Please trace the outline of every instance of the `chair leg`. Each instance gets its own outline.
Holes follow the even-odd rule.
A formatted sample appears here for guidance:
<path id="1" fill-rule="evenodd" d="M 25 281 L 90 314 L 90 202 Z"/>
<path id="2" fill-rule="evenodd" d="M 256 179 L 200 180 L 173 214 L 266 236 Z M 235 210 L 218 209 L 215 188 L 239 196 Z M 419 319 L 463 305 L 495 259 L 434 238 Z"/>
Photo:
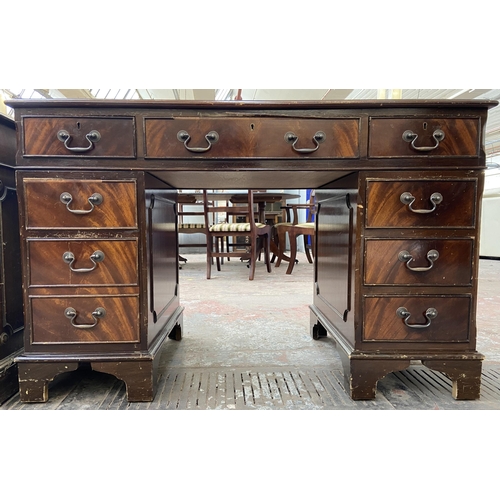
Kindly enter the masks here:
<path id="1" fill-rule="evenodd" d="M 286 255 L 285 257 L 284 253 L 286 246 L 286 235 L 287 231 L 284 227 L 280 227 L 277 229 L 278 251 L 278 255 L 275 267 L 279 267 L 281 263 L 282 260 L 286 260 Z"/>
<path id="2" fill-rule="evenodd" d="M 250 260 L 248 264 L 250 270 L 249 275 L 249 280 L 254 280 L 256 262 L 257 258 L 257 249 L 259 237 L 257 239 L 252 246 L 251 244 L 251 255 Z"/>
<path id="3" fill-rule="evenodd" d="M 224 246 L 223 238 L 217 237 L 215 238 L 216 242 L 216 252 L 221 252 L 221 244 L 223 248 L 223 244 Z M 217 270 L 220 272 L 221 270 L 221 259 L 220 257 L 216 257 Z"/>
<path id="4" fill-rule="evenodd" d="M 313 258 L 312 260 L 310 249 L 308 245 L 308 241 L 309 235 L 305 234 L 306 235 L 303 235 L 304 244 L 304 248 L 305 252 L 308 262 L 312 264 L 313 262 Z M 312 235 L 311 238 L 312 240 Z"/>
<path id="5" fill-rule="evenodd" d="M 290 259 L 286 274 L 291 274 L 296 260 L 297 246 L 297 236 L 293 231 L 289 231 L 290 247 Z"/>
<path id="6" fill-rule="evenodd" d="M 265 250 L 264 248 L 266 266 L 268 274 L 269 273 L 271 273 L 271 249 L 270 251 L 271 243 L 271 234 L 267 234 L 265 238 Z"/>
<path id="7" fill-rule="evenodd" d="M 213 237 L 211 236 L 207 236 L 207 279 L 211 279 L 211 270 L 213 259 L 212 255 L 213 249 Z"/>

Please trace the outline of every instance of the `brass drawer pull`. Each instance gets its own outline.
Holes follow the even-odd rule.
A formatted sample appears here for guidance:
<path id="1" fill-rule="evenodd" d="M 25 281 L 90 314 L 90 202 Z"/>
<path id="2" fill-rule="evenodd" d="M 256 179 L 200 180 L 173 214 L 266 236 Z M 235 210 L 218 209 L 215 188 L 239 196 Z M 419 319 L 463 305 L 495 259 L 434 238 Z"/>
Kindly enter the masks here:
<path id="1" fill-rule="evenodd" d="M 184 130 L 178 131 L 177 137 L 179 141 L 184 143 L 184 147 L 189 151 L 195 153 L 203 153 L 209 151 L 214 143 L 215 143 L 219 140 L 219 136 L 217 132 L 211 131 L 204 136 L 208 144 L 207 148 L 195 147 L 189 147 L 187 144 L 191 138 L 189 134 Z"/>
<path id="2" fill-rule="evenodd" d="M 73 307 L 69 307 L 65 309 L 64 314 L 70 321 L 72 326 L 76 328 L 83 329 L 90 329 L 94 327 L 98 324 L 99 319 L 104 318 L 106 314 L 106 310 L 101 307 L 96 308 L 96 310 L 91 313 L 95 320 L 93 324 L 76 324 L 74 321 L 78 313 Z"/>
<path id="3" fill-rule="evenodd" d="M 417 329 L 421 329 L 429 327 L 431 325 L 431 321 L 437 317 L 438 313 L 435 308 L 428 308 L 425 313 L 425 317 L 427 318 L 427 322 L 424 324 L 408 324 L 408 320 L 411 315 L 408 310 L 404 307 L 399 307 L 396 312 L 396 315 L 400 318 L 404 320 L 405 325 L 411 328 Z"/>
<path id="4" fill-rule="evenodd" d="M 416 146 L 414 142 L 418 139 L 418 135 L 410 130 L 407 130 L 403 133 L 402 138 L 405 142 L 411 142 L 411 146 L 414 150 L 421 151 L 431 151 L 437 148 L 439 144 L 445 137 L 444 131 L 438 129 L 433 132 L 432 136 L 436 142 L 434 146 Z"/>
<path id="5" fill-rule="evenodd" d="M 96 205 L 100 205 L 103 201 L 103 196 L 97 193 L 94 194 L 88 198 L 88 201 L 91 206 L 90 210 L 80 210 L 70 209 L 69 206 L 73 199 L 70 193 L 65 192 L 60 195 L 60 201 L 66 205 L 67 210 L 74 214 L 81 215 L 87 214 L 92 212 Z"/>
<path id="6" fill-rule="evenodd" d="M 325 141 L 326 137 L 325 133 L 321 131 L 317 131 L 312 138 L 312 139 L 316 146 L 315 148 L 296 148 L 295 146 L 299 139 L 297 135 L 292 132 L 287 132 L 284 137 L 284 140 L 289 143 L 292 143 L 292 149 L 297 152 L 303 154 L 308 154 L 317 151 L 319 148 L 319 144 Z"/>
<path id="7" fill-rule="evenodd" d="M 408 207 L 412 212 L 421 214 L 425 214 L 433 212 L 436 208 L 438 204 L 439 204 L 443 201 L 443 197 L 439 192 L 433 193 L 430 197 L 430 201 L 434 207 L 431 209 L 414 209 L 412 206 L 415 201 L 415 197 L 409 192 L 405 192 L 400 195 L 400 200 L 404 205 L 408 205 Z"/>
<path id="8" fill-rule="evenodd" d="M 71 252 L 65 252 L 62 257 L 64 262 L 68 264 L 71 271 L 81 273 L 90 272 L 96 269 L 98 263 L 103 261 L 105 257 L 104 252 L 98 250 L 93 252 L 89 259 L 94 263 L 93 268 L 79 268 L 77 269 L 72 267 L 73 262 L 75 261 L 75 255 Z"/>
<path id="9" fill-rule="evenodd" d="M 60 130 L 57 134 L 57 138 L 64 143 L 65 148 L 69 151 L 76 153 L 82 153 L 86 152 L 90 150 L 94 147 L 94 143 L 98 142 L 101 138 L 100 132 L 93 130 L 87 134 L 85 136 L 89 144 L 87 147 L 70 147 L 69 143 L 71 139 L 71 135 L 65 130 Z"/>
<path id="10" fill-rule="evenodd" d="M 398 260 L 402 262 L 406 262 L 406 267 L 410 270 L 414 272 L 422 272 L 427 271 L 432 269 L 435 261 L 439 258 L 439 251 L 435 250 L 429 250 L 426 257 L 430 264 L 429 267 L 410 267 L 409 263 L 414 260 L 413 256 L 406 250 L 401 251 L 398 255 Z"/>

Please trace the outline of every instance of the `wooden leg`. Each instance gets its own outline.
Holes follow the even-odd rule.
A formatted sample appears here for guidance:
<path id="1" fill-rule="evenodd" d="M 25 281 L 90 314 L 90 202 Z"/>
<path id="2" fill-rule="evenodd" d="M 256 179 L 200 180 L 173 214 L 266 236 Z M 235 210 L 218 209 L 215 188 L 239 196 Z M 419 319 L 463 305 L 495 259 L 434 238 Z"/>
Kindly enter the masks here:
<path id="1" fill-rule="evenodd" d="M 294 229 L 292 229 L 288 231 L 290 243 L 290 251 L 289 264 L 287 269 L 286 274 L 291 274 L 296 260 L 297 248 L 297 236 L 293 230 Z"/>
<path id="2" fill-rule="evenodd" d="M 365 359 L 350 359 L 349 370 L 344 366 L 344 375 L 345 387 L 350 393 L 352 400 L 367 400 L 376 398 L 376 390 L 377 382 L 389 373 L 406 369 L 410 364 L 410 360 L 391 360 L 385 359 L 381 360 Z"/>
<path id="3" fill-rule="evenodd" d="M 305 234 L 303 236 L 304 248 L 307 259 L 310 264 L 312 264 L 313 260 L 311 254 L 310 248 L 308 245 L 308 238 L 311 238 L 311 249 L 314 245 L 313 236 Z"/>
<path id="4" fill-rule="evenodd" d="M 271 267 L 271 235 L 272 234 L 268 233 L 265 238 L 265 250 L 264 248 L 265 256 L 265 261 L 268 274 L 272 272 Z"/>
<path id="5" fill-rule="evenodd" d="M 182 338 L 182 324 L 178 323 L 174 327 L 168 335 L 168 338 L 173 340 L 180 341 Z"/>
<path id="6" fill-rule="evenodd" d="M 216 244 L 216 252 L 220 252 L 223 251 L 224 241 L 223 243 L 223 238 L 219 237 L 217 237 L 215 238 Z M 216 257 L 216 261 L 217 269 L 220 273 L 221 270 L 221 259 L 220 257 Z"/>
<path id="7" fill-rule="evenodd" d="M 259 238 L 257 238 L 253 243 L 251 247 L 251 254 L 250 261 L 248 265 L 250 270 L 249 275 L 249 280 L 254 280 L 256 262 L 257 258 L 257 250 Z"/>
<path id="8" fill-rule="evenodd" d="M 460 400 L 474 400 L 480 397 L 481 376 L 482 366 L 482 360 L 473 359 L 471 360 L 423 360 L 422 363 L 429 368 L 438 371 L 445 373 L 453 382 L 452 394 L 455 399 Z"/>
<path id="9" fill-rule="evenodd" d="M 287 228 L 284 226 L 279 226 L 276 228 L 277 250 L 277 258 L 276 262 L 275 267 L 279 267 L 283 260 L 289 262 L 289 257 L 285 255 L 286 243 L 286 238 Z"/>
<path id="10" fill-rule="evenodd" d="M 213 259 L 212 255 L 213 249 L 213 239 L 212 235 L 208 234 L 207 235 L 207 279 L 211 279 L 211 270 Z"/>
<path id="11" fill-rule="evenodd" d="M 27 403 L 38 402 L 46 402 L 48 399 L 48 383 L 54 379 L 58 375 L 62 373 L 76 370 L 79 367 L 77 362 L 66 363 L 56 362 L 26 362 L 18 361 L 19 390 L 20 400 Z"/>
<path id="12" fill-rule="evenodd" d="M 92 362 L 91 365 L 94 370 L 101 372 L 110 374 L 125 382 L 127 391 L 127 400 L 130 402 L 148 402 L 154 399 L 156 388 L 157 373 L 152 359 L 137 361 L 120 361 Z"/>

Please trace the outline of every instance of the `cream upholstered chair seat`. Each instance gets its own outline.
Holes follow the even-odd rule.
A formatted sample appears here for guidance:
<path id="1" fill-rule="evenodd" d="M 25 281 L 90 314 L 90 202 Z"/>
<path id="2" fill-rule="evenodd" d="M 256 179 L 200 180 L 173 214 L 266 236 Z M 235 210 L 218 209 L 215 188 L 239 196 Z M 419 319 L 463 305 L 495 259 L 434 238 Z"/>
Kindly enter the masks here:
<path id="1" fill-rule="evenodd" d="M 246 202 L 229 205 L 219 206 L 209 204 L 207 194 L 204 189 L 203 193 L 205 222 L 207 239 L 207 279 L 211 279 L 211 269 L 214 258 L 217 265 L 217 270 L 221 272 L 221 258 L 237 257 L 249 261 L 249 280 L 253 280 L 258 256 L 263 249 L 267 271 L 271 273 L 270 254 L 271 226 L 255 221 L 253 197 L 253 191 L 248 189 Z M 209 223 L 209 216 L 216 213 L 224 213 L 224 222 Z M 229 243 L 229 239 L 244 237 L 244 243 L 240 244 Z"/>
<path id="2" fill-rule="evenodd" d="M 209 232 L 218 232 L 222 231 L 225 232 L 229 231 L 240 232 L 249 232 L 251 229 L 251 224 L 248 222 L 240 222 L 236 223 L 222 223 L 214 224 L 209 227 Z M 266 224 L 256 222 L 255 225 L 258 228 L 265 228 Z"/>

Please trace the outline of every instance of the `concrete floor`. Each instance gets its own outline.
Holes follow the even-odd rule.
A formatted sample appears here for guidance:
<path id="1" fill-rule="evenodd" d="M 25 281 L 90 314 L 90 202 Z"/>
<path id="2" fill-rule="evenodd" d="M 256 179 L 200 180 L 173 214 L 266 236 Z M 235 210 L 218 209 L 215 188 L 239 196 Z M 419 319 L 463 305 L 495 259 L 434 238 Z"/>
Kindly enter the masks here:
<path id="1" fill-rule="evenodd" d="M 451 384 L 445 376 L 414 364 L 408 370 L 388 375 L 378 383 L 377 397 L 371 401 L 352 401 L 341 386 L 342 366 L 332 339 L 312 340 L 309 331 L 309 308 L 313 295 L 313 267 L 301 253 L 292 275 L 286 275 L 284 265 L 267 273 L 263 262 L 258 262 L 254 281 L 249 281 L 246 264 L 236 260 L 225 263 L 220 273 L 213 267 L 211 280 L 206 279 L 205 255 L 188 254 L 188 261 L 179 272 L 181 304 L 185 307 L 183 339 L 179 342 L 167 340 L 162 349 L 158 390 L 154 401 L 150 403 L 127 403 L 124 383 L 109 375 L 80 369 L 55 379 L 49 390 L 49 402 L 42 404 L 21 404 L 17 395 L 3 405 L 0 409 L 304 409 L 324 410 L 339 409 L 452 409 L 500 409 L 500 261 L 481 259 L 477 323 L 478 327 L 478 351 L 485 355 L 480 401 L 455 401 L 451 395 Z"/>

